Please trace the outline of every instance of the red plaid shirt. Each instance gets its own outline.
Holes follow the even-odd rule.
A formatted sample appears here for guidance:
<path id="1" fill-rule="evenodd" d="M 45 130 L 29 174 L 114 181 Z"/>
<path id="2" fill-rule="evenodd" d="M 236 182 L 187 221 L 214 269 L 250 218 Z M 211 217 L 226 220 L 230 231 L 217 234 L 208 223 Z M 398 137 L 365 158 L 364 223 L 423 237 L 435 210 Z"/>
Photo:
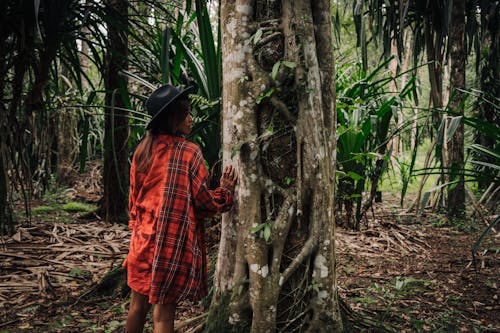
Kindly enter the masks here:
<path id="1" fill-rule="evenodd" d="M 136 174 L 135 155 L 132 163 L 130 175 L 130 192 L 129 201 L 130 219 L 129 226 L 132 231 L 129 253 L 124 264 L 128 272 L 128 284 L 134 290 L 142 294 L 149 295 L 150 304 L 165 304 L 176 303 L 184 299 L 196 301 L 207 295 L 207 279 L 205 233 L 204 226 L 201 218 L 211 216 L 220 211 L 225 211 L 231 207 L 233 199 L 231 192 L 219 187 L 214 192 L 207 188 L 208 173 L 204 164 L 202 154 L 198 146 L 182 138 L 164 135 L 160 135 L 155 141 L 153 149 L 152 164 L 147 174 Z"/>

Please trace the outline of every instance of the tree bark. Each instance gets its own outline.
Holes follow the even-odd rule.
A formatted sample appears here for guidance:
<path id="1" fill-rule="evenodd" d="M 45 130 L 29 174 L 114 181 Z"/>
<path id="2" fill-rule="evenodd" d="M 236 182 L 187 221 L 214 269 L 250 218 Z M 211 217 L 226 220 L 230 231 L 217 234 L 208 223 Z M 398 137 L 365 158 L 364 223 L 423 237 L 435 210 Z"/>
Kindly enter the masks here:
<path id="1" fill-rule="evenodd" d="M 490 124 L 500 124 L 500 113 L 498 110 L 498 104 L 485 102 L 483 98 L 487 100 L 493 101 L 500 96 L 500 56 L 500 45 L 498 42 L 500 39 L 500 30 L 498 27 L 500 20 L 500 4 L 490 1 L 485 9 L 482 23 L 483 35 L 482 45 L 486 46 L 488 51 L 480 61 L 481 65 L 479 81 L 480 90 L 485 94 L 478 101 L 477 108 L 479 112 L 478 118 Z M 479 144 L 493 151 L 498 148 L 499 142 L 492 137 L 481 131 L 476 131 L 475 136 L 475 143 Z M 487 168 L 483 168 L 478 183 L 478 187 L 483 190 L 487 189 L 491 181 L 496 176 L 496 171 Z M 487 163 L 496 164 L 495 158 L 489 156 L 480 155 L 473 158 Z"/>
<path id="2" fill-rule="evenodd" d="M 107 222 L 127 223 L 128 219 L 127 207 L 128 187 L 128 149 L 127 145 L 128 133 L 128 113 L 125 109 L 124 97 L 119 93 L 126 83 L 125 79 L 118 72 L 127 69 L 128 42 L 126 30 L 123 26 L 127 24 L 128 0 L 109 0 L 105 3 L 122 25 L 107 24 L 108 40 L 106 54 L 106 68 L 104 81 L 106 90 L 105 102 L 106 108 L 105 118 L 104 161 L 103 179 L 104 191 L 100 209 L 101 213 Z"/>
<path id="3" fill-rule="evenodd" d="M 461 104 L 464 98 L 465 82 L 466 55 L 465 42 L 465 0 L 457 0 L 453 2 L 450 32 L 450 60 L 451 64 L 450 83 L 451 94 L 450 97 L 450 111 L 457 115 L 464 115 L 464 109 Z M 449 143 L 448 156 L 448 165 L 450 172 L 450 181 L 457 181 L 458 183 L 451 185 L 448 191 L 448 200 L 447 213 L 450 218 L 462 218 L 465 212 L 465 200 L 464 177 L 463 171 L 464 167 L 464 126 L 461 122 Z"/>
<path id="4" fill-rule="evenodd" d="M 441 120 L 441 116 L 439 112 L 443 105 L 442 100 L 443 99 L 442 92 L 442 69 L 443 63 L 442 50 L 436 48 L 436 39 L 432 21 L 427 18 L 425 22 L 424 29 L 426 52 L 428 64 L 429 77 L 431 89 L 430 96 L 434 110 L 432 114 L 432 122 L 436 132 L 439 127 Z"/>
<path id="5" fill-rule="evenodd" d="M 220 300 L 231 294 L 227 314 L 229 326 L 225 331 L 236 331 L 251 325 L 251 332 L 285 332 L 295 328 L 302 331 L 321 332 L 336 332 L 342 330 L 337 297 L 334 248 L 335 123 L 336 119 L 330 9 L 330 2 L 326 0 L 316 1 L 312 6 L 310 1 L 227 1 L 221 3 L 223 66 L 223 149 L 224 163 L 236 164 L 240 175 L 233 215 L 226 215 L 223 220 L 223 230 L 215 279 L 216 297 Z M 301 300 L 300 304 L 293 304 L 293 298 Z M 277 65 L 276 75 L 269 75 Z M 215 301 L 211 310 L 218 309 Z"/>
<path id="6" fill-rule="evenodd" d="M 3 131 L 0 134 L 0 236 L 13 231 L 13 221 L 11 204 L 9 201 L 7 170 L 6 151 L 6 144 L 7 136 Z M 0 127 L 2 130 L 6 128 L 5 124 L 0 122 Z M 2 107 L 2 113 L 4 111 Z"/>

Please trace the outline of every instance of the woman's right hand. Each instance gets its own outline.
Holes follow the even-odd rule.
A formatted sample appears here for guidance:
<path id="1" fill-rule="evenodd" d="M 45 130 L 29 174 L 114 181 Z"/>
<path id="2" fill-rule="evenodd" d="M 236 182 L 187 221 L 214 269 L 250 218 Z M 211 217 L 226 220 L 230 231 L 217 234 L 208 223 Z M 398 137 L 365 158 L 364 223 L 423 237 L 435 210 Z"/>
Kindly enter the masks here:
<path id="1" fill-rule="evenodd" d="M 230 165 L 225 167 L 222 175 L 220 179 L 220 186 L 232 192 L 233 194 L 238 177 L 237 173 L 234 167 Z"/>

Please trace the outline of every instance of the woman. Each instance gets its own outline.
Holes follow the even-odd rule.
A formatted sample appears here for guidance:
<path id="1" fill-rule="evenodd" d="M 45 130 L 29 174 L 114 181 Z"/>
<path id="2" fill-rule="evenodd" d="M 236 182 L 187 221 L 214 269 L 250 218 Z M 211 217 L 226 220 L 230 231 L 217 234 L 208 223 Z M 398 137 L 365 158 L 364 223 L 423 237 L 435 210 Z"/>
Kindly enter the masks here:
<path id="1" fill-rule="evenodd" d="M 130 218 L 129 227 L 132 231 L 129 253 L 123 265 L 127 270 L 127 281 L 132 290 L 129 312 L 127 317 L 126 332 L 142 332 L 147 314 L 154 303 L 153 321 L 155 333 L 173 332 L 176 303 L 185 299 L 198 301 L 207 295 L 206 253 L 203 218 L 228 210 L 232 205 L 234 188 L 237 180 L 237 174 L 232 166 L 226 167 L 220 180 L 220 187 L 212 191 L 207 188 L 208 173 L 199 147 L 183 138 L 190 132 L 192 123 L 187 95 L 194 90 L 193 86 L 181 91 L 170 85 L 165 85 L 153 92 L 146 102 L 146 107 L 152 118 L 146 129 L 150 131 L 138 146 L 134 154 L 130 174 L 130 191 L 129 202 Z"/>

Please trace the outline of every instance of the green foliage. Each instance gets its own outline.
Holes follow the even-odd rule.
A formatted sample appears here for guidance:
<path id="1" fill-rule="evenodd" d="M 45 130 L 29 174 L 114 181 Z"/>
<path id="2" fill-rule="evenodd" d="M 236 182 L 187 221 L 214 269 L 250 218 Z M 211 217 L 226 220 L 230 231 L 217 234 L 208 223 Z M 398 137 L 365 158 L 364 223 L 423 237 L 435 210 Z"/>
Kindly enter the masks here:
<path id="1" fill-rule="evenodd" d="M 288 61 L 279 61 L 274 64 L 271 72 L 271 76 L 272 80 L 276 80 L 277 74 L 280 68 L 280 66 L 284 66 L 289 68 L 292 69 L 296 67 L 296 65 L 294 62 Z"/>
<path id="2" fill-rule="evenodd" d="M 131 50 L 132 56 L 130 60 L 131 66 L 136 69 L 133 74 L 130 70 L 122 73 L 148 89 L 146 96 L 156 87 L 162 84 L 169 83 L 176 86 L 183 85 L 194 85 L 198 87 L 198 96 L 191 96 L 194 124 L 189 138 L 201 146 L 204 155 L 211 168 L 219 159 L 221 146 L 220 137 L 221 60 L 220 44 L 215 42 L 206 2 L 197 0 L 194 10 L 191 1 L 186 2 L 186 10 L 179 12 L 176 18 L 169 16 L 170 21 L 167 25 L 166 29 L 162 30 L 163 22 L 158 19 L 153 22 L 153 26 L 147 21 L 138 24 L 142 32 L 145 26 L 149 31 L 143 33 L 132 32 L 133 45 L 140 46 Z M 144 126 L 150 118 L 145 112 L 142 103 L 145 99 L 144 95 L 134 95 L 138 101 L 132 105 L 130 111 L 135 115 L 130 117 L 131 133 L 129 146 L 134 147 L 144 134 Z M 145 64 L 151 67 L 146 68 Z"/>
<path id="3" fill-rule="evenodd" d="M 500 139 L 500 127 L 496 124 L 491 124 L 472 117 L 460 116 L 452 116 L 443 118 L 441 122 L 436 140 L 435 157 L 435 165 L 424 168 L 416 169 L 414 175 L 421 176 L 436 175 L 445 180 L 444 176 L 448 177 L 449 181 L 444 181 L 427 190 L 422 196 L 420 204 L 420 212 L 421 214 L 430 200 L 432 194 L 436 193 L 445 189 L 449 190 L 453 189 L 460 180 L 458 176 L 463 175 L 466 182 L 479 183 L 483 182 L 496 184 L 500 184 L 500 145 L 496 144 L 492 148 L 468 141 L 465 148 L 468 153 L 466 156 L 463 166 L 459 168 L 445 167 L 441 158 L 443 149 L 455 132 L 460 123 L 464 123 L 466 133 L 473 131 L 496 142 Z M 456 226 L 460 228 L 469 229 L 468 225 L 461 225 L 460 220 L 456 220 Z M 448 138 L 446 143 L 444 138 Z M 495 106 L 500 109 L 500 106 Z"/>
<path id="4" fill-rule="evenodd" d="M 339 186 L 338 199 L 340 208 L 345 207 L 347 223 L 350 227 L 357 229 L 363 213 L 362 208 L 363 193 L 367 184 L 371 181 L 376 187 L 381 174 L 387 169 L 386 161 L 390 152 L 387 148 L 389 139 L 398 133 L 390 125 L 392 118 L 397 116 L 397 109 L 403 107 L 406 99 L 411 98 L 410 93 L 414 90 L 415 79 L 410 79 L 406 86 L 398 93 L 389 91 L 389 85 L 394 78 L 385 72 L 386 67 L 391 59 L 381 63 L 374 71 L 367 73 L 363 70 L 360 64 L 345 64 L 338 67 L 337 74 L 337 116 L 338 120 L 337 141 L 337 155 Z M 353 206 L 356 206 L 356 217 L 352 217 Z"/>
<path id="5" fill-rule="evenodd" d="M 43 206 L 39 206 L 32 209 L 32 212 L 35 214 L 46 214 L 54 211 L 58 207 L 51 206 L 41 205 Z"/>
<path id="6" fill-rule="evenodd" d="M 69 202 L 65 204 L 62 207 L 63 210 L 69 212 L 90 212 L 95 210 L 97 208 L 94 206 L 90 205 L 79 202 Z"/>
<path id="7" fill-rule="evenodd" d="M 69 272 L 69 276 L 74 277 L 76 277 L 89 278 L 91 274 L 89 271 L 77 269 L 73 269 Z"/>
<path id="8" fill-rule="evenodd" d="M 271 235 L 271 227 L 269 223 L 262 223 L 251 229 L 251 233 L 258 235 L 260 237 L 264 238 L 266 242 L 268 241 Z"/>
<path id="9" fill-rule="evenodd" d="M 409 293 L 413 291 L 429 291 L 428 285 L 433 283 L 432 281 L 423 279 L 407 278 L 403 278 L 397 277 L 394 281 L 394 289 L 398 295 L 403 295 Z"/>
<path id="10" fill-rule="evenodd" d="M 260 104 L 265 98 L 269 98 L 275 91 L 275 89 L 273 88 L 271 88 L 266 91 L 262 93 L 258 96 L 256 100 L 256 104 Z"/>

